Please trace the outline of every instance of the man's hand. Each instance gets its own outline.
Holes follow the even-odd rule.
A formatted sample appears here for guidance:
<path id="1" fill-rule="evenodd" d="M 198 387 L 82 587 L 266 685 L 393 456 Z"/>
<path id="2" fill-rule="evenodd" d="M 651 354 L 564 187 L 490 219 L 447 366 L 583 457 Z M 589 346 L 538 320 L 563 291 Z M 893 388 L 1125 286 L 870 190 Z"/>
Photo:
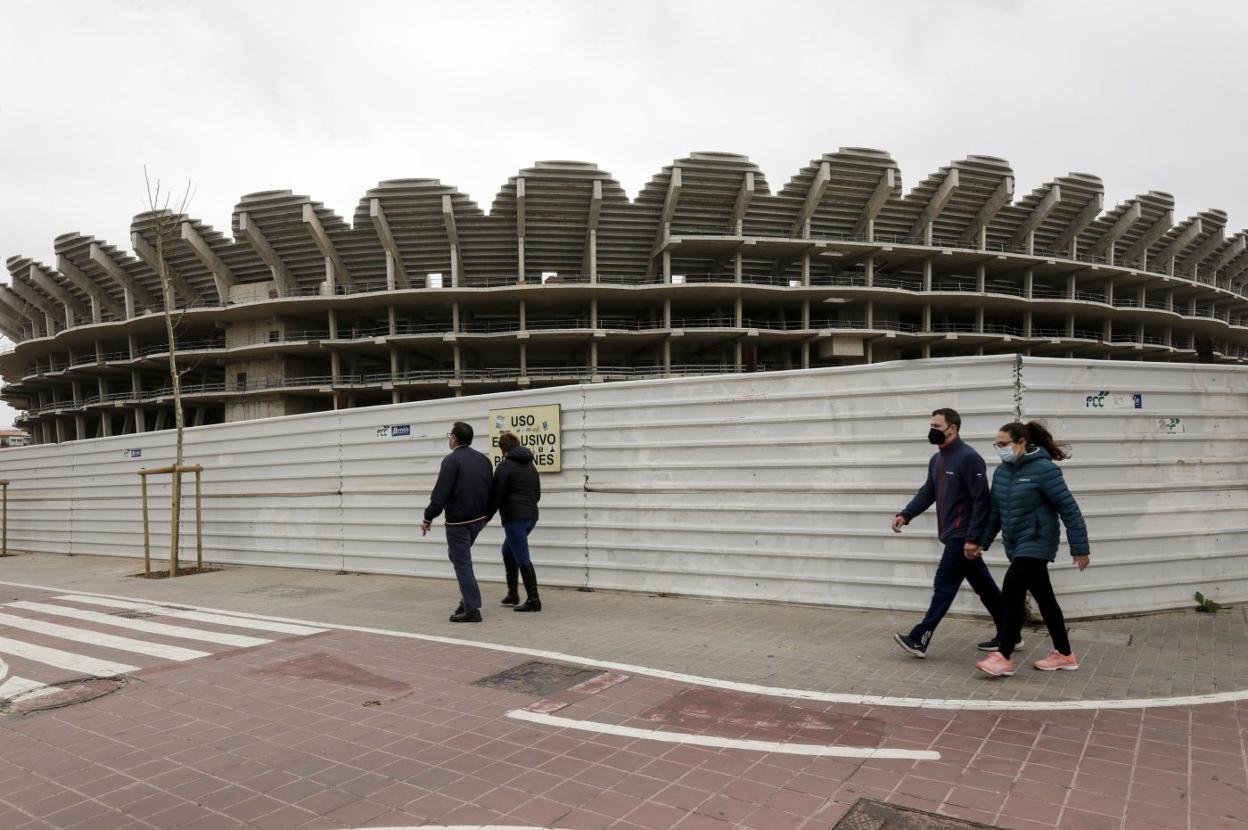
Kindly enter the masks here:
<path id="1" fill-rule="evenodd" d="M 969 560 L 974 560 L 979 558 L 982 554 L 982 548 L 977 543 L 971 542 L 964 543 L 964 556 Z"/>
<path id="2" fill-rule="evenodd" d="M 908 524 L 908 520 L 903 515 L 896 515 L 891 526 L 894 533 L 900 533 L 903 527 Z"/>
<path id="3" fill-rule="evenodd" d="M 1072 557 L 1076 566 L 1080 571 L 1084 571 L 1090 564 L 1090 559 L 1089 555 L 1077 555 Z"/>
<path id="4" fill-rule="evenodd" d="M 421 524 L 421 528 L 422 536 L 427 535 L 431 528 L 431 522 L 428 520 L 423 520 Z"/>

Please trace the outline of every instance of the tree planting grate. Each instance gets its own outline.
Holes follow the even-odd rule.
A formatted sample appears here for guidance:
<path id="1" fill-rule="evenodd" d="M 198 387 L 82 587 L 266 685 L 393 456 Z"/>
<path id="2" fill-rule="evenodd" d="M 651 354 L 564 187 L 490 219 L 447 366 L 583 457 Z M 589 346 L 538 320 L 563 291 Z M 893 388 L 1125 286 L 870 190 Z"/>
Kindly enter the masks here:
<path id="1" fill-rule="evenodd" d="M 831 830 L 1000 830 L 993 826 L 888 804 L 868 799 L 860 799 L 848 813 L 834 826 Z"/>
<path id="2" fill-rule="evenodd" d="M 61 708 L 94 700 L 117 691 L 126 685 L 126 680 L 123 676 L 99 678 L 84 678 L 43 686 L 20 693 L 6 699 L 0 699 L 0 714 L 9 715 L 21 715 Z"/>
<path id="3" fill-rule="evenodd" d="M 532 661 L 475 681 L 473 685 L 482 687 L 495 688 L 541 697 L 561 691 L 602 675 L 601 671 L 537 661 Z"/>

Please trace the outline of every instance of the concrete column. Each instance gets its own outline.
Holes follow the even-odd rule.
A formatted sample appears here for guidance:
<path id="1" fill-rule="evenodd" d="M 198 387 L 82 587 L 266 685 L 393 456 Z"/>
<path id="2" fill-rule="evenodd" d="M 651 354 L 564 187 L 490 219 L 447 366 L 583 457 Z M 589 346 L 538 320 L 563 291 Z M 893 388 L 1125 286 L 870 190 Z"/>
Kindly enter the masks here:
<path id="1" fill-rule="evenodd" d="M 809 253 L 805 253 L 802 257 L 801 264 L 801 274 L 802 284 L 808 287 L 811 283 L 811 261 Z"/>
<path id="2" fill-rule="evenodd" d="M 1033 299 L 1034 287 L 1034 273 L 1032 269 L 1028 268 L 1025 272 L 1024 279 L 1024 297 L 1027 299 Z"/>
<path id="3" fill-rule="evenodd" d="M 390 368 L 392 382 L 400 372 L 400 365 L 399 352 L 397 348 L 391 346 L 390 353 Z"/>
<path id="4" fill-rule="evenodd" d="M 874 287 L 874 272 L 875 270 L 874 255 L 868 255 L 865 264 L 865 271 L 866 287 Z"/>
<path id="5" fill-rule="evenodd" d="M 662 266 L 664 283 L 671 284 L 672 280 L 671 258 L 670 251 L 665 250 L 662 255 Z"/>
<path id="6" fill-rule="evenodd" d="M 670 330 L 672 326 L 671 302 L 670 298 L 664 299 L 664 328 Z"/>
<path id="7" fill-rule="evenodd" d="M 590 361 L 591 373 L 596 374 L 598 366 L 598 343 L 595 341 L 591 341 L 590 348 Z"/>
<path id="8" fill-rule="evenodd" d="M 734 258 L 734 282 L 738 284 L 742 283 L 743 279 L 743 258 L 739 251 Z"/>
<path id="9" fill-rule="evenodd" d="M 341 368 L 341 355 L 336 351 L 331 352 L 331 383 L 336 384 L 340 382 L 342 372 Z"/>
<path id="10" fill-rule="evenodd" d="M 976 273 L 977 287 L 977 292 L 982 293 L 986 293 L 986 266 L 982 263 L 977 265 Z"/>
<path id="11" fill-rule="evenodd" d="M 928 332 L 932 331 L 932 306 L 928 304 L 923 305 L 922 324 L 923 331 Z"/>
<path id="12" fill-rule="evenodd" d="M 328 309 L 328 323 L 329 339 L 333 340 L 338 338 L 338 328 L 337 313 L 335 309 Z"/>
<path id="13" fill-rule="evenodd" d="M 520 236 L 517 241 L 518 271 L 518 279 L 523 280 L 526 274 L 524 237 Z"/>
<path id="14" fill-rule="evenodd" d="M 1077 290 L 1077 278 L 1075 274 L 1070 274 L 1067 278 L 1067 298 L 1072 300 L 1076 298 Z"/>
<path id="15" fill-rule="evenodd" d="M 527 323 L 526 310 L 527 312 L 526 301 L 522 300 L 519 303 L 519 327 L 520 331 L 525 331 Z"/>
<path id="16" fill-rule="evenodd" d="M 127 337 L 128 341 L 128 350 L 130 359 L 135 359 L 137 356 L 138 349 L 136 336 L 130 333 Z"/>
<path id="17" fill-rule="evenodd" d="M 112 415 L 107 409 L 100 412 L 100 430 L 102 437 L 111 437 L 112 433 Z"/>
<path id="18" fill-rule="evenodd" d="M 870 218 L 867 222 L 866 235 L 867 241 L 872 242 L 874 241 L 875 222 L 874 218 Z"/>
<path id="19" fill-rule="evenodd" d="M 874 328 L 874 321 L 873 317 L 874 307 L 874 302 L 867 302 L 865 305 L 865 327 L 868 331 Z"/>
<path id="20" fill-rule="evenodd" d="M 984 308 L 980 305 L 976 310 L 976 331 L 980 333 L 984 333 L 985 317 Z"/>
<path id="21" fill-rule="evenodd" d="M 809 330 L 811 326 L 811 305 L 809 300 L 803 302 L 802 307 L 802 326 L 803 330 Z"/>
<path id="22" fill-rule="evenodd" d="M 664 340 L 663 348 L 664 370 L 665 376 L 671 376 L 672 357 L 671 354 L 671 343 L 670 339 Z"/>
<path id="23" fill-rule="evenodd" d="M 589 250 L 589 276 L 591 284 L 596 284 L 598 280 L 597 247 L 597 234 L 596 229 L 589 230 L 589 238 L 588 242 Z"/>
<path id="24" fill-rule="evenodd" d="M 392 336 L 397 335 L 397 315 L 396 308 L 392 305 L 388 307 L 388 314 L 389 334 Z"/>
<path id="25" fill-rule="evenodd" d="M 123 287 L 123 302 L 126 320 L 133 319 L 136 315 L 135 301 L 133 293 L 127 287 Z"/>
<path id="26" fill-rule="evenodd" d="M 735 314 L 734 320 L 736 328 L 741 328 L 743 325 L 743 301 L 741 297 L 738 297 L 735 301 L 735 306 L 734 310 Z"/>
<path id="27" fill-rule="evenodd" d="M 922 283 L 922 291 L 931 291 L 933 282 L 933 264 L 931 258 L 927 258 L 923 260 Z M 930 224 L 929 226 L 929 234 L 930 232 Z"/>
<path id="28" fill-rule="evenodd" d="M 1024 312 L 1024 337 L 1031 337 L 1033 330 L 1033 313 L 1030 309 Z"/>
<path id="29" fill-rule="evenodd" d="M 924 244 L 930 247 L 933 243 L 933 222 L 928 222 L 925 227 L 924 232 Z"/>
<path id="30" fill-rule="evenodd" d="M 527 377 L 527 343 L 520 343 L 520 373 L 522 377 Z"/>
<path id="31" fill-rule="evenodd" d="M 595 329 L 598 328 L 598 300 L 595 298 L 590 301 L 590 326 Z"/>
<path id="32" fill-rule="evenodd" d="M 397 289 L 397 281 L 395 264 L 393 256 L 388 250 L 385 254 L 386 276 L 386 285 L 389 292 Z"/>
<path id="33" fill-rule="evenodd" d="M 460 345 L 456 342 L 453 346 L 454 374 L 456 380 L 461 380 L 462 370 L 462 358 Z"/>
<path id="34" fill-rule="evenodd" d="M 739 340 L 734 345 L 734 368 L 737 373 L 743 372 L 743 343 Z"/>
<path id="35" fill-rule="evenodd" d="M 457 302 L 452 303 L 452 333 L 459 333 L 460 329 L 460 309 L 458 301 Z"/>
<path id="36" fill-rule="evenodd" d="M 1110 279 L 1106 281 L 1105 290 L 1105 302 L 1112 305 L 1114 300 L 1114 281 Z"/>
<path id="37" fill-rule="evenodd" d="M 1068 338 L 1073 338 L 1075 335 L 1075 316 L 1072 314 L 1067 315 L 1067 321 L 1066 330 Z"/>

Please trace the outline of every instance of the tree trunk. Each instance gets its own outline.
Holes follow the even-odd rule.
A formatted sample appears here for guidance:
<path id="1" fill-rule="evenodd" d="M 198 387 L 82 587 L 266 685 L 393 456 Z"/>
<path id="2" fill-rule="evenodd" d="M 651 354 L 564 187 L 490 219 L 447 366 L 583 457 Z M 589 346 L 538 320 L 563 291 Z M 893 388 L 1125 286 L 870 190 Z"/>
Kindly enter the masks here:
<path id="1" fill-rule="evenodd" d="M 178 573 L 182 468 L 184 464 L 183 431 L 184 419 L 180 393 L 180 378 L 175 357 L 176 343 L 172 312 L 173 306 L 173 294 L 164 256 L 164 239 L 166 231 L 166 221 L 164 216 L 158 214 L 156 221 L 157 262 L 162 292 L 165 325 L 169 352 L 169 367 L 175 411 L 176 448 L 171 490 L 170 577 L 176 577 Z"/>

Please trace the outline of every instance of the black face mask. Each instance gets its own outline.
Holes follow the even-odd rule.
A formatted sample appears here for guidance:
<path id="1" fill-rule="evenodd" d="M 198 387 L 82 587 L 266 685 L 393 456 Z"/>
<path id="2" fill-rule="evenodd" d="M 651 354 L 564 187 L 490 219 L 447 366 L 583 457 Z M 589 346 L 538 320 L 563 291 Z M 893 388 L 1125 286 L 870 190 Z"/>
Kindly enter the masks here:
<path id="1" fill-rule="evenodd" d="M 942 445 L 947 439 L 947 437 L 943 431 L 932 427 L 929 431 L 928 436 L 929 443 L 933 445 Z"/>

